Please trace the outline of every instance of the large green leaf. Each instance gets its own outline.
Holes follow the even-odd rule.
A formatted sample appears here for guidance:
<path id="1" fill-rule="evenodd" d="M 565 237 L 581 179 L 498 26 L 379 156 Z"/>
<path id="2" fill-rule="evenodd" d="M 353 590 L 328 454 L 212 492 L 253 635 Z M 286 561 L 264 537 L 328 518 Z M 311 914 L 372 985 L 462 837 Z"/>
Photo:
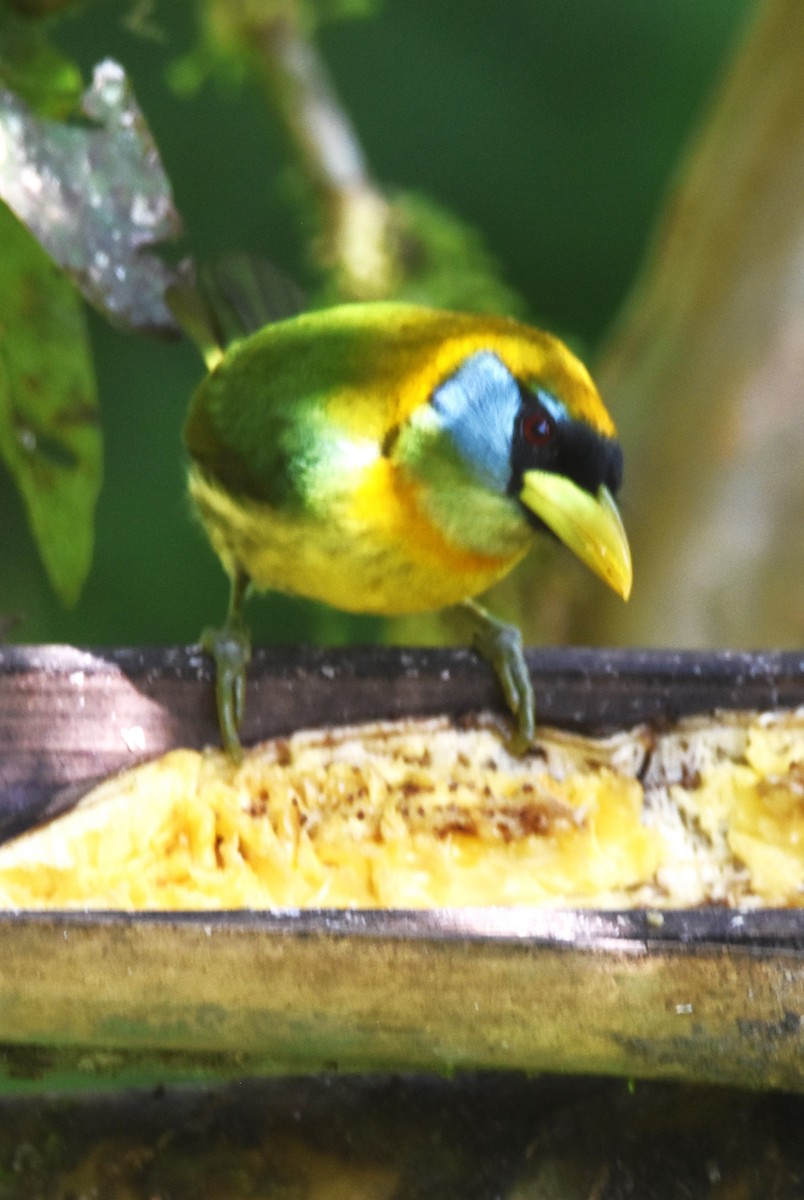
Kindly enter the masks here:
<path id="1" fill-rule="evenodd" d="M 85 124 L 61 122 L 37 116 L 13 91 L 0 88 L 0 197 L 34 235 L 53 259 L 69 273 L 86 298 L 114 323 L 125 328 L 155 332 L 177 332 L 177 327 L 163 297 L 175 274 L 150 248 L 179 235 L 181 224 L 157 149 L 122 67 L 109 59 L 96 66 L 92 84 L 80 102 Z"/>
<path id="2" fill-rule="evenodd" d="M 76 601 L 90 566 L 93 542 L 93 515 L 102 475 L 102 445 L 97 412 L 95 383 L 80 300 L 66 279 L 4 205 L 0 204 L 0 452 L 25 502 L 30 523 L 51 583 L 66 604 Z"/>

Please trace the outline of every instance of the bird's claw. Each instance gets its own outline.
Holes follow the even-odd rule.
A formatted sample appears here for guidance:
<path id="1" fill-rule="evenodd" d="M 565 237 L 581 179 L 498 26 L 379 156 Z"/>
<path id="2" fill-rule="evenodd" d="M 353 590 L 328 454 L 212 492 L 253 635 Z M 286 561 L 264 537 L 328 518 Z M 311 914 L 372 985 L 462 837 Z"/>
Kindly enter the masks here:
<path id="1" fill-rule="evenodd" d="M 509 749 L 516 755 L 524 754 L 531 746 L 535 729 L 535 711 L 533 687 L 525 658 L 521 633 L 517 627 L 494 618 L 477 604 L 471 603 L 466 606 L 472 615 L 473 623 L 472 643 L 475 650 L 493 667 L 502 688 L 507 705 L 515 720 L 515 728 L 509 741 Z"/>
<path id="2" fill-rule="evenodd" d="M 239 729 L 245 709 L 246 669 L 251 657 L 251 642 L 249 632 L 245 625 L 238 621 L 230 621 L 221 628 L 208 628 L 201 634 L 201 648 L 213 656 L 216 672 L 216 702 L 223 746 L 227 753 L 238 762 L 243 755 L 239 737 Z"/>

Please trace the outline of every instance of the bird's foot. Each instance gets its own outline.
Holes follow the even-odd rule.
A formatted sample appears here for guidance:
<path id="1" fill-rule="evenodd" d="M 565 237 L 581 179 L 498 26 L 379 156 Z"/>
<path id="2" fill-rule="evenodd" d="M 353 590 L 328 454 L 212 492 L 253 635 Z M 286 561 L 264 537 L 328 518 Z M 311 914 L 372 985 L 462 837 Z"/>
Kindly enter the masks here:
<path id="1" fill-rule="evenodd" d="M 251 641 L 248 628 L 242 621 L 230 619 L 222 628 L 208 628 L 203 631 L 200 642 L 202 649 L 213 656 L 216 670 L 216 701 L 221 735 L 224 748 L 229 755 L 238 762 L 243 755 L 239 737 L 239 729 L 245 709 L 246 669 L 251 657 Z"/>
<path id="2" fill-rule="evenodd" d="M 529 671 L 525 660 L 521 633 L 517 627 L 496 618 L 474 602 L 466 602 L 464 606 L 472 618 L 472 646 L 493 667 L 502 688 L 506 702 L 515 720 L 516 726 L 509 743 L 510 750 L 517 755 L 524 754 L 531 746 L 535 728 L 534 694 Z"/>

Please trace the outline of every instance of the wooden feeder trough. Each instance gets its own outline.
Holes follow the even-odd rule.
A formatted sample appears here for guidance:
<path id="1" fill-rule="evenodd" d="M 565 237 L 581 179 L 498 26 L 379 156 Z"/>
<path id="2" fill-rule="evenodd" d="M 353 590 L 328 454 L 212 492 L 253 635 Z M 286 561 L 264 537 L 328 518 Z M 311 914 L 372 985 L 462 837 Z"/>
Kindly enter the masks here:
<path id="1" fill-rule="evenodd" d="M 804 1091 L 804 910 L 701 909 L 663 912 L 479 908 L 429 911 L 328 911 L 153 913 L 12 911 L 0 915 L 0 1070 L 8 1077 L 45 1083 L 217 1078 L 281 1072 L 494 1069 L 624 1075 Z M 83 651 L 62 647 L 0 649 L 0 834 L 4 839 L 68 806 L 98 778 L 179 745 L 198 747 L 217 740 L 211 664 L 193 649 Z M 541 722 L 596 732 L 724 709 L 780 709 L 804 706 L 804 658 L 794 654 L 607 652 L 535 651 L 530 658 Z M 467 651 L 374 650 L 261 651 L 250 670 L 245 741 L 306 728 L 412 715 L 467 713 L 499 704 L 489 670 Z"/>

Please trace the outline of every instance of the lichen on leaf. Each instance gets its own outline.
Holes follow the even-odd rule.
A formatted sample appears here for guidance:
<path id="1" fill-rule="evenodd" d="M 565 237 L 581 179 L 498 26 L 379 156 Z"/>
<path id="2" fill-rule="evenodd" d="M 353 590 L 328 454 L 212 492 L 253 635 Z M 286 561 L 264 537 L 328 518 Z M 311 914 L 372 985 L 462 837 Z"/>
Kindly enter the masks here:
<path id="1" fill-rule="evenodd" d="M 153 139 L 121 65 L 107 59 L 96 66 L 91 84 L 80 103 L 81 122 L 63 122 L 37 116 L 16 93 L 0 87 L 0 197 L 80 289 L 83 295 L 114 324 L 125 329 L 159 333 L 176 333 L 176 323 L 163 298 L 175 271 L 152 250 L 160 244 L 180 236 L 182 223 L 173 202 L 171 189 Z"/>

